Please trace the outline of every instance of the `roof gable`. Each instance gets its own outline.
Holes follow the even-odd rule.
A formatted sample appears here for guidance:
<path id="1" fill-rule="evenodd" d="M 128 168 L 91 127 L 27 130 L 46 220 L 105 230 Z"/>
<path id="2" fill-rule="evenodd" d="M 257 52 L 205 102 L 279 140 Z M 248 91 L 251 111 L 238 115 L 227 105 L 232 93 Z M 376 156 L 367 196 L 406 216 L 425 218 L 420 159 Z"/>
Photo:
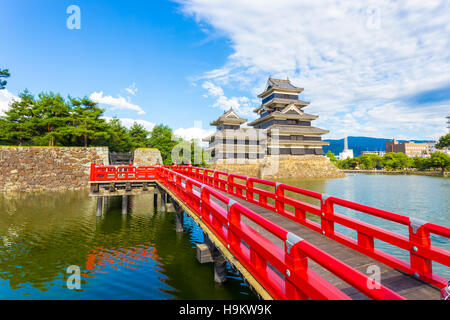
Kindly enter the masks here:
<path id="1" fill-rule="evenodd" d="M 290 104 L 287 106 L 282 110 L 281 111 L 282 114 L 290 113 L 302 115 L 304 114 L 303 111 L 302 111 L 293 104 Z"/>
<path id="2" fill-rule="evenodd" d="M 242 119 L 233 111 L 235 110 L 231 109 L 229 111 L 225 113 L 222 117 L 225 118 L 231 118 Z"/>

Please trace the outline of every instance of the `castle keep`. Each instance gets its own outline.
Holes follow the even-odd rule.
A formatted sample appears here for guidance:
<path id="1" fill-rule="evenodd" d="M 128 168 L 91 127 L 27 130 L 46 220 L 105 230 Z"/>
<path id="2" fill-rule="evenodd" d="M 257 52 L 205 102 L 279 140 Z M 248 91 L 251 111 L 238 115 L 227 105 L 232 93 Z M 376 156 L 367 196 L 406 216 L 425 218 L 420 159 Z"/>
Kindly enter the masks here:
<path id="1" fill-rule="evenodd" d="M 322 147 L 329 144 L 320 137 L 330 131 L 312 126 L 311 122 L 319 117 L 302 111 L 309 103 L 299 99 L 299 95 L 304 89 L 295 86 L 288 80 L 269 78 L 264 91 L 258 97 L 262 99 L 262 104 L 253 111 L 258 114 L 259 118 L 247 124 L 251 128 L 240 128 L 247 120 L 240 117 L 231 109 L 210 124 L 218 128 L 214 134 L 204 139 L 210 144 L 208 150 L 211 154 L 211 162 L 222 162 L 229 159 L 261 159 L 275 155 L 285 156 L 320 155 L 324 154 Z"/>

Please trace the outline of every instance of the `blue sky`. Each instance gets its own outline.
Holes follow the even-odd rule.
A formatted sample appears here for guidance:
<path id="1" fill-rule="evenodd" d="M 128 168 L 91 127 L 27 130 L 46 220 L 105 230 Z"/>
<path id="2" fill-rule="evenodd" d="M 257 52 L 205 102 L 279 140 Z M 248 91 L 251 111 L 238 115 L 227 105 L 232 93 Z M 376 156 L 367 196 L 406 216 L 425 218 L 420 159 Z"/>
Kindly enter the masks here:
<path id="1" fill-rule="evenodd" d="M 6 90 L 0 91 L 0 110 L 6 108 L 9 101 L 26 87 L 36 94 L 42 91 L 52 91 L 75 96 L 87 95 L 99 102 L 106 110 L 105 117 L 118 116 L 128 127 L 135 119 L 149 128 L 156 123 L 166 123 L 186 138 L 206 136 L 212 129 L 208 123 L 232 106 L 249 121 L 255 117 L 251 110 L 259 104 L 256 95 L 262 90 L 268 75 L 291 79 L 294 84 L 306 88 L 302 98 L 311 102 L 305 111 L 321 116 L 315 124 L 331 131 L 325 138 L 342 138 L 345 134 L 404 139 L 426 139 L 435 138 L 445 133 L 445 119 L 450 109 L 450 24 L 449 20 L 450 6 L 446 1 L 377 1 L 375 5 L 342 4 L 337 1 L 328 0 L 315 4 L 310 1 L 243 1 L 233 0 L 141 1 L 110 1 L 16 0 L 0 2 L 0 41 L 0 68 L 9 68 L 12 74 Z M 81 9 L 81 30 L 68 30 L 66 8 L 75 4 Z"/>

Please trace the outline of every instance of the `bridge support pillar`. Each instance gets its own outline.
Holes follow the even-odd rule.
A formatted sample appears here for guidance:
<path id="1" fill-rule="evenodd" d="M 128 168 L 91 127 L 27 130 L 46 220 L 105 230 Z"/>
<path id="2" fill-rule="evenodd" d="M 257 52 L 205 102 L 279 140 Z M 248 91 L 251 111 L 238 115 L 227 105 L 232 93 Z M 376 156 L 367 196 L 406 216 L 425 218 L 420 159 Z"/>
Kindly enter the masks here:
<path id="1" fill-rule="evenodd" d="M 214 266 L 214 281 L 217 283 L 222 283 L 226 281 L 226 261 L 222 254 L 221 254 L 219 250 L 216 249 L 214 253 L 213 252 Z"/>
<path id="2" fill-rule="evenodd" d="M 153 197 L 154 210 L 158 211 L 158 193 L 156 192 L 154 192 Z"/>
<path id="3" fill-rule="evenodd" d="M 167 212 L 167 195 L 165 191 L 161 189 L 160 190 L 160 205 L 161 211 L 166 212 Z"/>
<path id="4" fill-rule="evenodd" d="M 97 205 L 96 216 L 98 217 L 102 216 L 103 208 L 103 197 L 97 197 Z"/>
<path id="5" fill-rule="evenodd" d="M 123 195 L 122 198 L 122 213 L 123 215 L 127 215 L 128 207 L 128 197 L 127 195 Z"/>
<path id="6" fill-rule="evenodd" d="M 209 247 L 211 254 L 214 266 L 214 281 L 217 283 L 222 283 L 226 281 L 226 272 L 227 274 L 226 265 L 226 260 L 220 251 L 209 238 L 205 232 L 204 235 L 204 240 L 205 244 Z"/>
<path id="7" fill-rule="evenodd" d="M 176 232 L 179 233 L 183 232 L 184 214 L 184 210 L 181 208 L 180 207 L 177 211 L 176 216 Z"/>

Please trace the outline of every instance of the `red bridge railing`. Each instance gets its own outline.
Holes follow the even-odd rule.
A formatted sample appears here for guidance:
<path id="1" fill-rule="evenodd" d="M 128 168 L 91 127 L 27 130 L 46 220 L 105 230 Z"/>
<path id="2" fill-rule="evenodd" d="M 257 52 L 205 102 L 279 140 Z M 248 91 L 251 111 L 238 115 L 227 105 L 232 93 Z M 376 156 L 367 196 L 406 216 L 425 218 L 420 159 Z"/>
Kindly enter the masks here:
<path id="1" fill-rule="evenodd" d="M 157 180 L 178 196 L 210 229 L 256 279 L 276 299 L 350 299 L 347 295 L 313 271 L 308 265 L 308 260 L 314 261 L 361 292 L 374 299 L 402 299 L 404 298 L 379 283 L 379 289 L 370 289 L 367 284 L 372 281 L 365 275 L 343 263 L 335 258 L 263 217 L 212 188 L 192 178 L 186 176 L 168 168 L 159 167 Z M 268 231 L 286 244 L 283 249 L 270 241 L 242 220 L 242 216 Z"/>
<path id="2" fill-rule="evenodd" d="M 432 272 L 432 261 L 450 267 L 450 252 L 435 246 L 431 244 L 431 233 L 443 237 L 450 239 L 450 228 L 364 205 L 334 197 L 328 197 L 319 193 L 275 182 L 234 174 L 202 168 L 187 166 L 174 166 L 172 169 L 208 185 L 273 211 L 301 224 L 334 240 L 392 267 L 403 271 L 442 289 L 447 285 L 449 280 Z M 409 230 L 409 237 L 404 236 L 341 214 L 335 211 L 336 206 L 343 207 L 407 226 Z M 402 249 L 410 252 L 410 261 L 405 261 L 376 248 L 374 244 L 374 239 L 380 240 Z M 357 232 L 357 240 L 336 231 L 335 223 L 353 230 Z M 319 207 L 292 197 L 295 195 L 307 197 L 319 201 Z M 314 222 L 306 217 L 307 212 L 320 218 L 320 223 Z M 288 190 L 292 196 L 285 195 Z M 291 210 L 287 209 L 288 205 Z"/>
<path id="3" fill-rule="evenodd" d="M 308 260 L 312 260 L 371 298 L 376 299 L 403 299 L 398 294 L 381 285 L 380 289 L 369 289 L 367 284 L 371 279 L 333 257 L 217 191 L 222 191 L 273 211 L 381 262 L 415 276 L 440 288 L 444 288 L 448 280 L 432 272 L 432 262 L 434 261 L 450 267 L 450 252 L 431 245 L 430 233 L 450 239 L 450 228 L 445 227 L 333 197 L 327 197 L 319 193 L 279 183 L 223 172 L 189 166 L 154 166 L 144 167 L 122 166 L 91 166 L 91 181 L 140 180 L 153 179 L 163 184 L 179 197 L 216 235 L 221 241 L 272 295 L 275 299 L 349 299 L 348 296 L 314 272 L 308 266 Z M 379 227 L 346 216 L 335 211 L 335 206 L 347 208 L 408 226 L 409 230 L 409 238 Z M 376 248 L 373 239 L 378 239 L 410 252 L 410 262 L 405 261 Z M 284 251 L 241 220 L 243 216 L 269 232 L 285 243 Z M 333 230 L 336 223 L 357 231 L 357 240 Z M 294 198 L 295 194 L 319 201 L 318 206 Z M 320 223 L 308 219 L 306 212 L 319 217 Z"/>
<path id="4" fill-rule="evenodd" d="M 90 181 L 110 181 L 143 180 L 156 180 L 156 166 L 134 166 L 131 164 L 127 166 L 106 166 L 102 165 L 98 166 L 94 163 L 92 163 L 90 173 Z"/>

